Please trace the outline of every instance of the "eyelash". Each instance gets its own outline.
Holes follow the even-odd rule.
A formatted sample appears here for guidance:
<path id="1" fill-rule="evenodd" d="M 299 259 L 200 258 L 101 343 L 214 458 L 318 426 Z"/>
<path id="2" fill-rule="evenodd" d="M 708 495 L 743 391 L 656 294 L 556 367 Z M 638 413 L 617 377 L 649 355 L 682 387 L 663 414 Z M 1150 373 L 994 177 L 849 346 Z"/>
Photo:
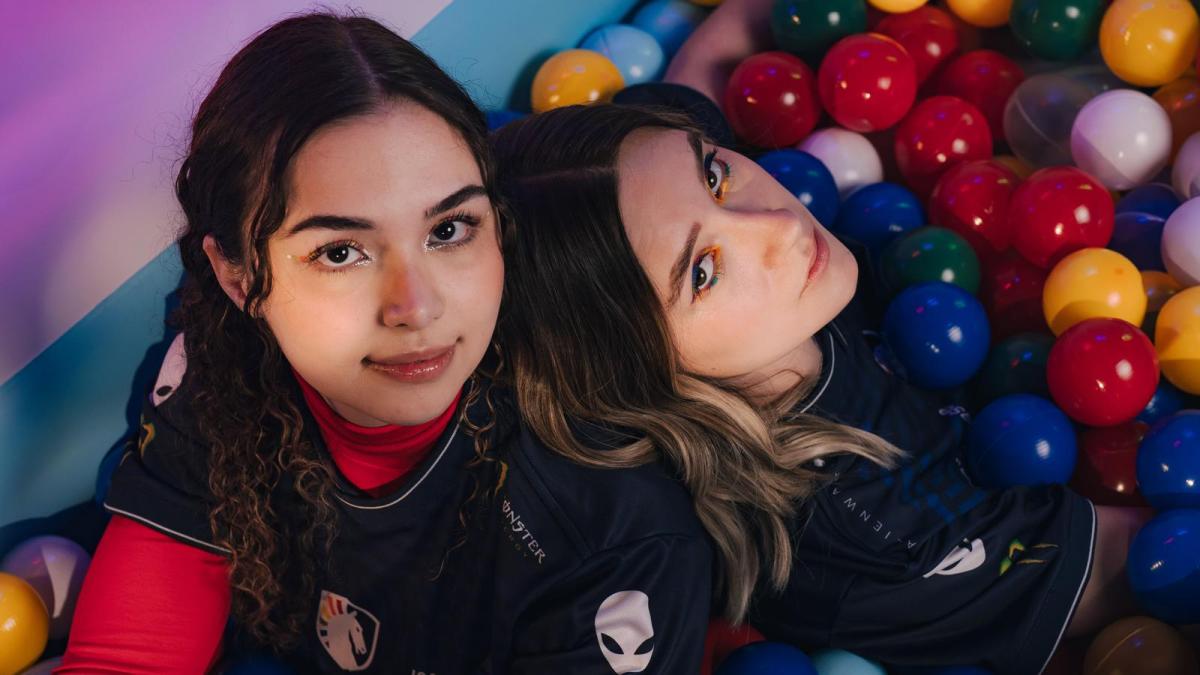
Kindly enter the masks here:
<path id="1" fill-rule="evenodd" d="M 730 164 L 717 156 L 717 149 L 712 149 L 704 158 L 704 166 L 706 186 L 711 192 L 712 188 L 707 186 L 707 176 L 715 160 L 721 166 L 722 172 L 721 182 L 717 185 L 717 193 L 712 196 L 721 204 L 724 200 L 726 191 L 732 174 L 732 170 Z"/>
<path id="2" fill-rule="evenodd" d="M 710 278 L 706 280 L 707 284 L 704 288 L 697 290 L 693 284 L 693 302 L 703 299 L 717 284 L 723 273 L 723 268 L 720 247 L 712 246 L 701 251 L 694 260 L 692 268 L 694 280 L 695 269 L 703 262 L 703 260 L 711 254 L 713 258 L 713 270 Z"/>
<path id="3" fill-rule="evenodd" d="M 316 265 L 324 273 L 342 273 L 357 266 L 368 259 L 362 245 L 357 241 L 347 239 L 328 243 L 311 252 L 306 258 L 307 263 Z M 433 245 L 426 245 L 427 250 L 448 249 L 457 248 L 470 243 L 476 238 L 480 222 L 480 218 L 465 212 L 456 212 L 444 218 L 431 228 L 430 233 L 447 224 L 458 222 L 468 227 L 469 231 L 463 239 L 456 242 Z M 326 253 L 344 247 L 353 248 L 363 255 L 364 259 L 351 264 L 335 268 L 317 264 L 317 260 Z"/>

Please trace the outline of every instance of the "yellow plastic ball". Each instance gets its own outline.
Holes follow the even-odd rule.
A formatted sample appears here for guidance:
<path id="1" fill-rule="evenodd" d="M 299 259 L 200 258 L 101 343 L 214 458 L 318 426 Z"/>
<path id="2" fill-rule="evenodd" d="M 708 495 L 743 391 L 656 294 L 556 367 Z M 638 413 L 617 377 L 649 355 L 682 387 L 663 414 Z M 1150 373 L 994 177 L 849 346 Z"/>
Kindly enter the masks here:
<path id="1" fill-rule="evenodd" d="M 1177 293 L 1166 302 L 1158 316 L 1155 333 L 1155 343 L 1163 375 L 1176 387 L 1191 394 L 1200 395 L 1200 286 L 1196 286 Z"/>
<path id="2" fill-rule="evenodd" d="M 1200 16 L 1187 0 L 1115 0 L 1105 14 L 1100 27 L 1100 47 L 1104 62 L 1122 80 L 1138 86 L 1158 86 L 1166 84 L 1180 77 L 1194 60 L 1200 43 Z"/>
<path id="3" fill-rule="evenodd" d="M 974 26 L 986 28 L 998 27 L 1008 23 L 1012 4 L 1012 0 L 948 0 L 948 7 L 953 13 L 965 22 Z"/>
<path id="4" fill-rule="evenodd" d="M 1141 276 L 1133 263 L 1119 253 L 1105 248 L 1086 248 L 1068 255 L 1056 264 L 1047 278 L 1043 291 L 1043 308 L 1046 321 L 1055 335 L 1059 335 L 1078 322 L 1091 318 L 1120 318 L 1136 326 L 1141 325 L 1147 307 L 1147 298 Z"/>
<path id="5" fill-rule="evenodd" d="M 570 105 L 591 103 L 601 101 L 610 101 L 615 93 L 624 87 L 624 81 L 617 66 L 608 58 L 595 51 L 580 49 L 571 49 L 559 53 L 549 58 L 536 73 L 532 87 L 531 97 L 532 109 L 536 113 Z"/>
<path id="6" fill-rule="evenodd" d="M 1171 297 L 1183 289 L 1182 284 L 1165 272 L 1154 270 L 1147 270 L 1140 273 L 1147 298 L 1147 312 L 1158 312 Z"/>
<path id="7" fill-rule="evenodd" d="M 890 13 L 902 13 L 912 11 L 926 4 L 926 0 L 868 0 L 869 4 L 879 10 Z"/>
<path id="8" fill-rule="evenodd" d="M 1019 179 L 1023 180 L 1029 177 L 1033 173 L 1034 169 L 1027 163 L 1013 155 L 999 155 L 992 158 L 996 161 L 1007 167 L 1017 175 Z"/>
<path id="9" fill-rule="evenodd" d="M 37 592 L 29 583 L 17 576 L 0 572 L 0 673 L 18 673 L 34 664 L 43 652 L 48 640 L 50 623 L 46 607 Z"/>

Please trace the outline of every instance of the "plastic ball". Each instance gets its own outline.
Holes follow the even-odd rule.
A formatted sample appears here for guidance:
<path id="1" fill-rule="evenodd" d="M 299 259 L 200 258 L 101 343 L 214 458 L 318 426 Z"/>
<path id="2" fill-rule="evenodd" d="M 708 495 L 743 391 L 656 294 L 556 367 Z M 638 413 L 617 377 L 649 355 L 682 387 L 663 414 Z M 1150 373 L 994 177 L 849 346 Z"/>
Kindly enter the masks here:
<path id="1" fill-rule="evenodd" d="M 984 28 L 992 28 L 1001 26 L 1008 22 L 1011 10 L 1012 0 L 948 0 L 948 6 L 951 11 L 964 22 L 973 26 Z"/>
<path id="2" fill-rule="evenodd" d="M 596 29 L 585 38 L 579 47 L 598 52 L 611 60 L 618 68 L 626 85 L 638 84 L 658 79 L 664 69 L 666 61 L 663 49 L 652 35 L 636 27 L 622 24 L 610 24 Z"/>
<path id="3" fill-rule="evenodd" d="M 1153 270 L 1140 272 L 1147 299 L 1147 312 L 1159 312 L 1167 301 L 1177 293 L 1184 289 L 1182 285 L 1167 273 Z"/>
<path id="4" fill-rule="evenodd" d="M 810 659 L 801 650 L 786 644 L 771 642 L 758 642 L 744 646 L 732 653 L 716 671 L 717 675 L 818 675 Z"/>
<path id="5" fill-rule="evenodd" d="M 943 173 L 957 162 L 991 157 L 993 140 L 986 119 L 978 108 L 959 98 L 951 96 L 935 96 L 919 102 L 905 118 L 896 131 L 894 146 L 898 168 L 908 184 L 918 195 L 927 196 Z"/>
<path id="6" fill-rule="evenodd" d="M 913 59 L 916 69 L 918 86 L 924 83 L 937 68 L 955 55 L 959 49 L 958 31 L 952 18 L 944 11 L 935 7 L 925 5 L 910 12 L 899 14 L 890 14 L 881 20 L 874 30 L 895 40 L 902 45 Z"/>
<path id="7" fill-rule="evenodd" d="M 631 23 L 654 37 L 663 49 L 664 54 L 668 59 L 675 54 L 695 29 L 708 16 L 705 10 L 685 0 L 652 0 L 636 12 Z"/>
<path id="8" fill-rule="evenodd" d="M 1129 260 L 1117 252 L 1102 248 L 1086 248 L 1071 253 L 1054 266 L 1045 283 L 1043 298 L 1043 307 L 1047 323 L 1056 336 L 1083 320 L 1104 317 L 1119 318 L 1135 326 L 1140 325 L 1145 315 L 1147 300 L 1140 273 Z"/>
<path id="9" fill-rule="evenodd" d="M 1175 414 L 1156 423 L 1141 445 L 1137 459 L 1137 475 L 1140 488 L 1147 501 L 1158 510 L 1166 510 L 1176 508 L 1200 508 L 1200 410 L 1187 410 Z"/>
<path id="10" fill-rule="evenodd" d="M 1002 340 L 992 348 L 976 379 L 976 399 L 984 405 L 1002 397 L 1014 394 L 1029 394 L 1049 398 L 1049 391 L 1046 379 L 1046 362 L 1054 341 L 1053 337 L 1040 333 L 1021 333 Z"/>
<path id="11" fill-rule="evenodd" d="M 1045 320 L 1043 308 L 1043 291 L 1048 272 L 1012 252 L 1003 255 L 984 262 L 984 274 L 981 286 L 980 298 L 987 311 L 993 330 L 993 339 L 1000 340 L 1019 333 L 1030 332 L 1050 332 Z"/>
<path id="12" fill-rule="evenodd" d="M 929 218 L 933 224 L 950 229 L 964 237 L 980 258 L 987 258 L 1007 250 L 1010 246 L 1011 236 L 1007 214 L 1009 203 L 1019 180 L 1005 165 L 993 160 L 974 160 L 956 164 L 945 171 L 935 185 L 929 200 Z"/>
<path id="13" fill-rule="evenodd" d="M 1019 179 L 1023 180 L 1029 177 L 1034 172 L 1034 168 L 1024 161 L 1014 155 L 996 155 L 992 160 L 1004 166 L 1013 172 Z"/>
<path id="14" fill-rule="evenodd" d="M 1027 394 L 1015 394 L 998 399 L 984 408 L 971 424 L 968 433 L 966 458 L 971 476 L 981 486 L 995 488 L 1052 483 L 1065 483 L 1073 473 L 1077 452 L 1076 439 L 1070 420 L 1047 399 Z"/>
<path id="15" fill-rule="evenodd" d="M 1140 270 L 1165 270 L 1161 254 L 1161 241 L 1165 220 L 1155 215 L 1139 212 L 1128 211 L 1115 214 L 1113 232 L 1107 247 L 1125 256 Z"/>
<path id="16" fill-rule="evenodd" d="M 1016 62 L 996 51 L 982 49 L 968 52 L 950 61 L 939 75 L 937 90 L 939 94 L 959 97 L 979 109 L 987 121 L 993 140 L 1004 141 L 1003 115 L 1008 99 L 1025 78 L 1024 72 Z"/>
<path id="17" fill-rule="evenodd" d="M 1118 675 L 1126 673 L 1141 675 L 1194 675 L 1198 672 L 1197 657 L 1177 629 L 1145 616 L 1134 616 L 1121 619 L 1102 630 L 1093 640 L 1086 654 L 1082 672 L 1094 675 Z"/>
<path id="18" fill-rule="evenodd" d="M 90 555 L 77 543 L 59 536 L 47 535 L 32 538 L 20 544 L 9 552 L 0 563 L 0 570 L 19 577 L 29 583 L 39 595 L 48 611 L 51 622 L 49 634 L 51 638 L 60 639 L 66 637 L 69 631 L 78 595 L 91 560 Z"/>
<path id="19" fill-rule="evenodd" d="M 705 638 L 704 660 L 702 664 L 701 675 L 709 675 L 728 658 L 729 654 L 748 644 L 765 641 L 765 637 L 748 622 L 735 627 L 723 618 L 716 617 L 709 620 L 708 628 Z"/>
<path id="20" fill-rule="evenodd" d="M 813 653 L 811 659 L 819 675 L 886 675 L 886 671 L 878 662 L 867 659 L 847 651 L 838 649 L 825 649 Z"/>
<path id="21" fill-rule="evenodd" d="M 1037 171 L 1017 187 L 1009 206 L 1009 218 L 1013 247 L 1026 259 L 1042 267 L 1050 267 L 1070 253 L 1081 248 L 1106 246 L 1112 236 L 1114 213 L 1112 197 L 1093 177 L 1074 167 L 1053 167 Z"/>
<path id="22" fill-rule="evenodd" d="M 1127 212 L 1138 212 L 1157 216 L 1165 220 L 1183 202 L 1171 186 L 1164 183 L 1151 183 L 1133 189 L 1124 195 L 1115 205 L 1116 214 Z"/>
<path id="23" fill-rule="evenodd" d="M 1142 87 L 1161 86 L 1179 78 L 1193 61 L 1200 43 L 1200 20 L 1194 7 L 1186 0 L 1115 0 L 1105 14 L 1100 29 L 1100 48 L 1105 64 L 1119 77 L 1127 82 Z"/>
<path id="24" fill-rule="evenodd" d="M 1200 131 L 1193 134 L 1184 142 L 1175 158 L 1172 173 L 1172 184 L 1176 192 L 1184 199 L 1191 199 L 1200 197 Z"/>
<path id="25" fill-rule="evenodd" d="M 1104 0 L 1014 0 L 1009 20 L 1011 28 L 1017 39 L 1031 54 L 1044 59 L 1066 61 L 1077 59 L 1095 43 L 1104 7 Z"/>
<path id="26" fill-rule="evenodd" d="M 757 163 L 794 195 L 826 229 L 832 227 L 838 211 L 839 203 L 838 191 L 832 175 L 820 161 L 809 153 L 797 150 L 785 149 L 770 152 L 757 158 Z"/>
<path id="27" fill-rule="evenodd" d="M 34 664 L 41 655 L 47 643 L 50 623 L 46 608 L 36 590 L 24 580 L 14 575 L 0 572 L 0 673 L 18 673 Z"/>
<path id="28" fill-rule="evenodd" d="M 900 121 L 912 106 L 916 96 L 916 66 L 911 56 L 898 42 L 884 35 L 873 33 L 848 36 L 840 40 L 828 50 L 818 70 L 818 90 L 825 109 L 840 125 L 854 131 L 867 132 L 887 129 Z"/>
<path id="29" fill-rule="evenodd" d="M 1116 426 L 1084 429 L 1078 436 L 1078 456 L 1076 469 L 1070 485 L 1096 505 L 1146 507 L 1146 501 L 1138 490 L 1137 479 L 1137 459 L 1138 449 L 1149 428 L 1146 423 L 1134 420 Z"/>
<path id="30" fill-rule="evenodd" d="M 714 7 L 720 4 L 723 0 L 689 0 L 695 4 L 704 7 Z"/>
<path id="31" fill-rule="evenodd" d="M 877 151 L 870 141 L 860 134 L 838 127 L 831 127 L 818 130 L 809 135 L 798 147 L 802 151 L 808 152 L 821 161 L 830 171 L 838 188 L 840 198 L 844 199 L 850 193 L 862 186 L 881 182 L 883 178 L 882 162 Z"/>
<path id="32" fill-rule="evenodd" d="M 867 0 L 875 8 L 888 13 L 902 13 L 914 11 L 925 4 L 926 0 Z"/>
<path id="33" fill-rule="evenodd" d="M 1159 313 L 1155 330 L 1155 342 L 1163 376 L 1179 389 L 1194 395 L 1200 395 L 1200 287 L 1192 287 L 1177 293 L 1166 302 Z"/>
<path id="34" fill-rule="evenodd" d="M 1185 286 L 1200 285 L 1200 197 L 1191 199 L 1176 209 L 1166 221 L 1163 228 L 1160 249 L 1166 271 Z"/>
<path id="35" fill-rule="evenodd" d="M 893 183 L 882 182 L 862 187 L 848 196 L 840 207 L 833 229 L 835 233 L 852 239 L 868 247 L 873 253 L 878 254 L 893 239 L 899 235 L 925 225 L 925 217 L 919 201 L 909 190 Z"/>
<path id="36" fill-rule="evenodd" d="M 1151 425 L 1162 419 L 1170 416 L 1183 409 L 1185 404 L 1184 395 L 1165 378 L 1161 378 L 1158 386 L 1150 401 L 1136 419 L 1146 424 Z"/>
<path id="37" fill-rule="evenodd" d="M 1153 99 L 1165 110 L 1170 121 L 1172 133 L 1172 144 L 1171 157 L 1172 161 L 1187 138 L 1200 131 L 1200 78 L 1187 76 L 1169 83 L 1154 92 Z"/>
<path id="38" fill-rule="evenodd" d="M 1170 156 L 1172 132 L 1169 118 L 1162 107 L 1146 94 L 1130 89 L 1118 89 L 1101 94 L 1087 103 L 1077 115 L 1071 133 L 1071 149 L 1076 165 L 1093 176 L 1110 189 L 1125 190 L 1147 182 L 1160 172 Z"/>
<path id="39" fill-rule="evenodd" d="M 625 105 L 644 105 L 669 108 L 688 115 L 697 126 L 715 143 L 723 147 L 733 147 L 736 143 L 733 132 L 719 107 L 709 98 L 693 88 L 676 83 L 658 82 L 649 82 L 627 87 L 616 93 L 613 98 L 614 103 Z"/>
<path id="40" fill-rule="evenodd" d="M 1061 334 L 1051 350 L 1047 363 L 1047 379 L 1052 399 L 1072 419 L 1091 426 L 1109 426 L 1132 420 L 1144 409 L 1156 390 L 1159 379 L 1158 360 L 1151 342 L 1137 327 L 1123 320 L 1112 318 L 1093 318 L 1079 322 Z"/>
<path id="41" fill-rule="evenodd" d="M 585 49 L 570 49 L 551 56 L 537 71 L 532 85 L 531 104 L 535 113 L 570 105 L 591 103 L 611 100 L 614 94 L 624 86 L 622 76 L 616 65 L 608 58 L 594 51 Z"/>
<path id="42" fill-rule="evenodd" d="M 821 115 L 821 108 L 817 99 L 815 79 L 810 68 L 797 57 L 783 51 L 771 51 L 751 56 L 740 63 L 733 72 L 725 89 L 723 108 L 736 135 L 748 143 L 759 147 L 778 148 L 798 143 L 812 131 Z"/>
<path id="43" fill-rule="evenodd" d="M 526 116 L 524 113 L 503 109 L 501 110 L 492 110 L 486 111 L 486 118 L 489 131 L 494 131 L 513 121 L 520 119 Z"/>
<path id="44" fill-rule="evenodd" d="M 932 389 L 945 389 L 964 384 L 980 369 L 988 353 L 990 329 L 983 308 L 975 298 L 960 287 L 942 282 L 930 282 L 909 287 L 892 300 L 884 314 L 883 333 L 887 346 L 902 366 L 903 374 L 916 386 Z"/>
<path id="45" fill-rule="evenodd" d="M 1015 155 L 1034 168 L 1072 164 L 1069 142 L 1073 122 L 1079 110 L 1094 96 L 1092 89 L 1085 83 L 1058 73 L 1046 73 L 1027 78 L 1016 88 L 1006 104 L 1003 117 L 1004 137 Z"/>
<path id="46" fill-rule="evenodd" d="M 1158 515 L 1145 524 L 1134 537 L 1127 559 L 1127 575 L 1138 602 L 1147 611 L 1162 621 L 1184 624 L 1200 622 L 1200 509 L 1176 509 Z M 1145 657 L 1150 658 L 1153 654 L 1147 653 Z"/>
<path id="47" fill-rule="evenodd" d="M 799 56 L 816 59 L 823 54 L 837 41 L 847 36 L 867 31 L 867 14 L 866 3 L 862 0 L 827 0 L 818 3 L 804 0 L 774 0 L 770 18 L 770 28 L 778 47 Z"/>
<path id="48" fill-rule="evenodd" d="M 893 292 L 897 292 L 909 286 L 924 282 L 940 281 L 957 285 L 972 294 L 977 292 L 980 279 L 980 266 L 976 255 L 965 239 L 944 227 L 922 227 L 894 239 L 885 249 L 882 256 L 882 268 L 885 285 Z"/>

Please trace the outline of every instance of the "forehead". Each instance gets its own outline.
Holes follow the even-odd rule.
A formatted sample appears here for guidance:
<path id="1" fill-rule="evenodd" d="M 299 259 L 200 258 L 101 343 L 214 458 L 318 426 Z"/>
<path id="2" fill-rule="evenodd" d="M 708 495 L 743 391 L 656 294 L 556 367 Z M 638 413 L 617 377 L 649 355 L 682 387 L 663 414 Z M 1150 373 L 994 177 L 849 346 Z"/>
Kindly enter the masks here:
<path id="1" fill-rule="evenodd" d="M 696 176 L 694 152 L 690 144 L 688 133 L 682 130 L 651 128 L 637 130 L 626 137 L 620 148 L 618 156 L 618 175 L 622 184 L 651 182 L 657 184 L 683 179 L 688 180 Z M 672 172 L 686 170 L 681 176 Z"/>
<path id="2" fill-rule="evenodd" d="M 424 208 L 465 184 L 480 184 L 481 176 L 474 155 L 460 134 L 438 115 L 415 103 L 400 101 L 387 103 L 370 113 L 329 124 L 314 133 L 293 159 L 289 172 L 291 190 L 290 209 L 296 211 L 309 210 L 367 215 L 372 210 Z"/>

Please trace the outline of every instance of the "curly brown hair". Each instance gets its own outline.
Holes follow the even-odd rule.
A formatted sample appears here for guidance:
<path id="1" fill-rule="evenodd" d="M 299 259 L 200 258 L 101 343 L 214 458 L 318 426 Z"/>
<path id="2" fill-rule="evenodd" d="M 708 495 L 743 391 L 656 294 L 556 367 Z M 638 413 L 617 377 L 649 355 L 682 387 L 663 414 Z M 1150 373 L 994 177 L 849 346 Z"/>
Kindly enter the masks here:
<path id="1" fill-rule="evenodd" d="M 463 137 L 476 160 L 490 194 L 492 170 L 484 117 L 462 88 L 416 47 L 373 19 L 316 12 L 286 19 L 258 34 L 230 60 L 197 111 L 188 150 L 174 187 L 186 221 L 177 243 L 186 274 L 169 324 L 184 333 L 189 366 L 185 375 L 203 441 L 209 448 L 210 525 L 216 543 L 232 551 L 230 570 L 234 614 L 253 639 L 285 649 L 296 643 L 315 582 L 318 555 L 329 550 L 337 528 L 330 496 L 332 471 L 304 432 L 304 418 L 292 391 L 289 366 L 259 310 L 273 288 L 266 243 L 283 223 L 288 199 L 287 171 L 293 157 L 312 134 L 329 123 L 372 112 L 386 102 L 400 99 L 416 103 L 440 116 Z M 247 297 L 239 308 L 225 295 L 202 245 L 211 234 L 225 259 L 242 271 L 248 283 Z M 474 386 L 467 400 L 478 397 Z"/>

